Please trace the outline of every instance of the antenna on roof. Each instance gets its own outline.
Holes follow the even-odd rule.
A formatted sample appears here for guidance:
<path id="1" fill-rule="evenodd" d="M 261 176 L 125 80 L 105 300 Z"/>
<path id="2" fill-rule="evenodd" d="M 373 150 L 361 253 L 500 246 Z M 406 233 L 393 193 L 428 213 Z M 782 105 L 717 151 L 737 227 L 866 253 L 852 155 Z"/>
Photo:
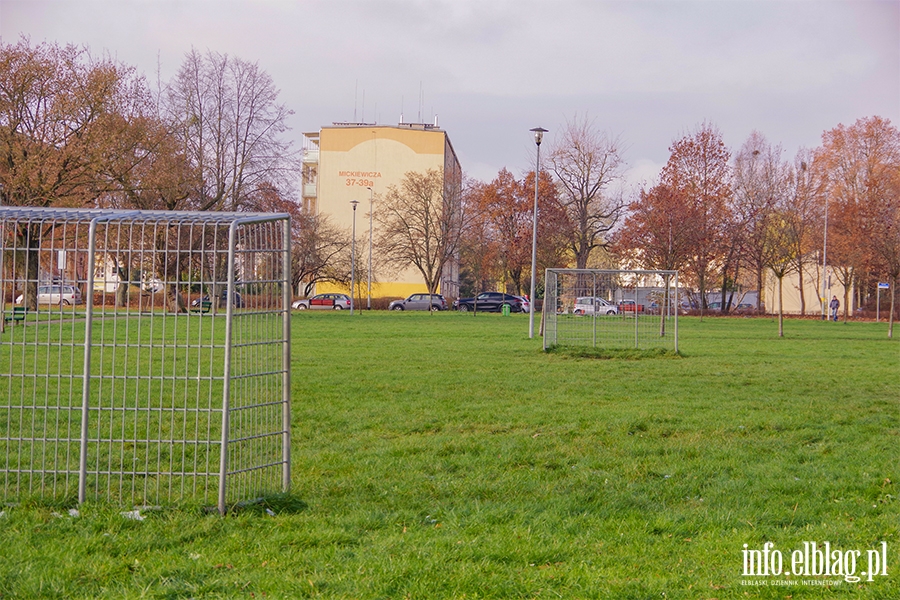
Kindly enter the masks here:
<path id="1" fill-rule="evenodd" d="M 422 81 L 420 81 L 419 99 L 418 114 L 418 118 L 417 120 L 420 124 L 422 121 L 422 110 L 424 102 L 424 94 Z"/>

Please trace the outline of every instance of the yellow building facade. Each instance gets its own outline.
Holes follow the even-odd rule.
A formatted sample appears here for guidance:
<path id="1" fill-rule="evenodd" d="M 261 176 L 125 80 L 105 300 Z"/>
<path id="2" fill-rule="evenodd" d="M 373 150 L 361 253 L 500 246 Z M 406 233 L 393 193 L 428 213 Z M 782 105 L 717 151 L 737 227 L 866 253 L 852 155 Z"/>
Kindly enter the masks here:
<path id="1" fill-rule="evenodd" d="M 367 296 L 367 267 L 369 263 L 370 225 L 376 240 L 378 236 L 378 224 L 371 219 L 371 210 L 390 186 L 398 186 L 407 173 L 437 169 L 443 172 L 445 180 L 461 180 L 461 167 L 446 132 L 434 125 L 417 123 L 392 126 L 361 123 L 336 123 L 315 133 L 306 133 L 303 172 L 303 206 L 308 210 L 329 216 L 332 223 L 349 231 L 353 228 L 354 214 L 352 201 L 358 201 L 356 213 L 356 250 L 357 278 L 363 277 L 361 289 L 357 284 L 358 298 Z M 389 273 L 378 270 L 377 257 L 373 260 L 372 297 L 405 297 L 413 293 L 427 292 L 422 276 L 414 267 Z M 458 296 L 458 260 L 446 266 L 441 278 L 440 292 L 449 298 Z M 337 292 L 349 293 L 349 286 L 326 283 L 316 285 L 316 293 Z"/>
<path id="2" fill-rule="evenodd" d="M 822 293 L 822 264 L 810 263 L 804 268 L 803 289 L 803 298 L 805 302 L 806 315 L 812 315 L 823 314 L 823 304 L 820 300 Z M 800 279 L 796 272 L 790 272 L 784 278 L 781 288 L 783 295 L 781 299 L 784 313 L 797 315 L 801 314 Z M 827 306 L 834 295 L 841 302 L 840 314 L 843 315 L 845 299 L 845 286 L 841 284 L 834 272 L 834 268 L 828 265 L 828 275 L 825 282 L 825 293 L 824 298 L 825 312 L 828 312 Z M 767 312 L 771 314 L 777 314 L 779 307 L 779 289 L 778 280 L 769 269 L 766 274 L 764 285 L 764 299 Z M 848 300 L 852 303 L 852 297 L 855 292 L 852 287 L 846 291 Z"/>

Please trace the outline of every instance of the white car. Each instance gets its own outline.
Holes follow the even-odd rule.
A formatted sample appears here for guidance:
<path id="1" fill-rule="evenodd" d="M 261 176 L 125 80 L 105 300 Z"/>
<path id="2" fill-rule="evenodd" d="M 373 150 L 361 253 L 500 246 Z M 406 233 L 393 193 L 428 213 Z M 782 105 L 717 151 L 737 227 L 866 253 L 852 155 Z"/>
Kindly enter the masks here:
<path id="1" fill-rule="evenodd" d="M 599 297 L 578 297 L 576 301 L 573 313 L 579 315 L 597 314 L 614 315 L 619 313 L 618 307 L 604 299 Z"/>
<path id="2" fill-rule="evenodd" d="M 292 303 L 292 308 L 298 310 L 318 309 L 337 310 L 350 309 L 350 298 L 347 294 L 332 293 L 314 295 L 312 298 L 297 300 Z"/>
<path id="3" fill-rule="evenodd" d="M 55 284 L 51 285 L 39 285 L 37 289 L 37 304 L 43 304 L 70 305 L 81 304 L 83 300 L 81 292 L 78 287 L 71 285 L 62 285 Z M 22 304 L 24 300 L 24 295 L 19 295 L 14 302 L 17 304 Z"/>
<path id="4" fill-rule="evenodd" d="M 522 312 L 525 313 L 530 313 L 531 309 L 531 307 L 530 302 L 528 298 L 524 296 L 521 296 L 522 304 Z"/>

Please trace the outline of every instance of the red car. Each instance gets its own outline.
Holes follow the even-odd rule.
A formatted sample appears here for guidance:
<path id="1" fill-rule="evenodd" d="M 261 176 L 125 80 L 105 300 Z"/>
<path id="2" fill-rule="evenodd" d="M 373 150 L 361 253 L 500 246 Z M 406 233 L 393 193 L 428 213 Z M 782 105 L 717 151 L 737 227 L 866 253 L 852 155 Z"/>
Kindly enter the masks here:
<path id="1" fill-rule="evenodd" d="M 624 300 L 618 303 L 618 307 L 619 311 L 625 313 L 638 311 L 636 312 L 640 313 L 644 312 L 644 305 L 640 304 L 636 304 L 634 300 Z"/>
<path id="2" fill-rule="evenodd" d="M 317 310 L 341 310 L 350 308 L 350 299 L 348 295 L 336 293 L 327 293 L 325 294 L 319 294 L 307 299 L 298 300 L 292 303 L 292 308 L 300 310 L 305 310 L 310 309 Z"/>

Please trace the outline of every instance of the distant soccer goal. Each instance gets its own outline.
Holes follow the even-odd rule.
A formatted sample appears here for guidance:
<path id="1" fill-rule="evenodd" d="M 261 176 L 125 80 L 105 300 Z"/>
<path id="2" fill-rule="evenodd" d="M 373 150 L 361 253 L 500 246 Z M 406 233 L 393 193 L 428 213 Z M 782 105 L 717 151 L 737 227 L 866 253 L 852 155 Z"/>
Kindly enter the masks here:
<path id="1" fill-rule="evenodd" d="M 198 503 L 225 511 L 229 505 L 288 490 L 290 476 L 290 226 L 287 214 L 53 209 L 0 207 L 0 501 L 83 502 L 87 499 L 134 505 Z"/>
<path id="2" fill-rule="evenodd" d="M 547 269 L 545 277 L 545 295 L 543 308 L 544 330 L 544 350 L 556 346 L 580 346 L 623 349 L 667 348 L 678 352 L 678 317 L 679 297 L 678 272 L 667 270 L 606 270 L 584 269 Z"/>

